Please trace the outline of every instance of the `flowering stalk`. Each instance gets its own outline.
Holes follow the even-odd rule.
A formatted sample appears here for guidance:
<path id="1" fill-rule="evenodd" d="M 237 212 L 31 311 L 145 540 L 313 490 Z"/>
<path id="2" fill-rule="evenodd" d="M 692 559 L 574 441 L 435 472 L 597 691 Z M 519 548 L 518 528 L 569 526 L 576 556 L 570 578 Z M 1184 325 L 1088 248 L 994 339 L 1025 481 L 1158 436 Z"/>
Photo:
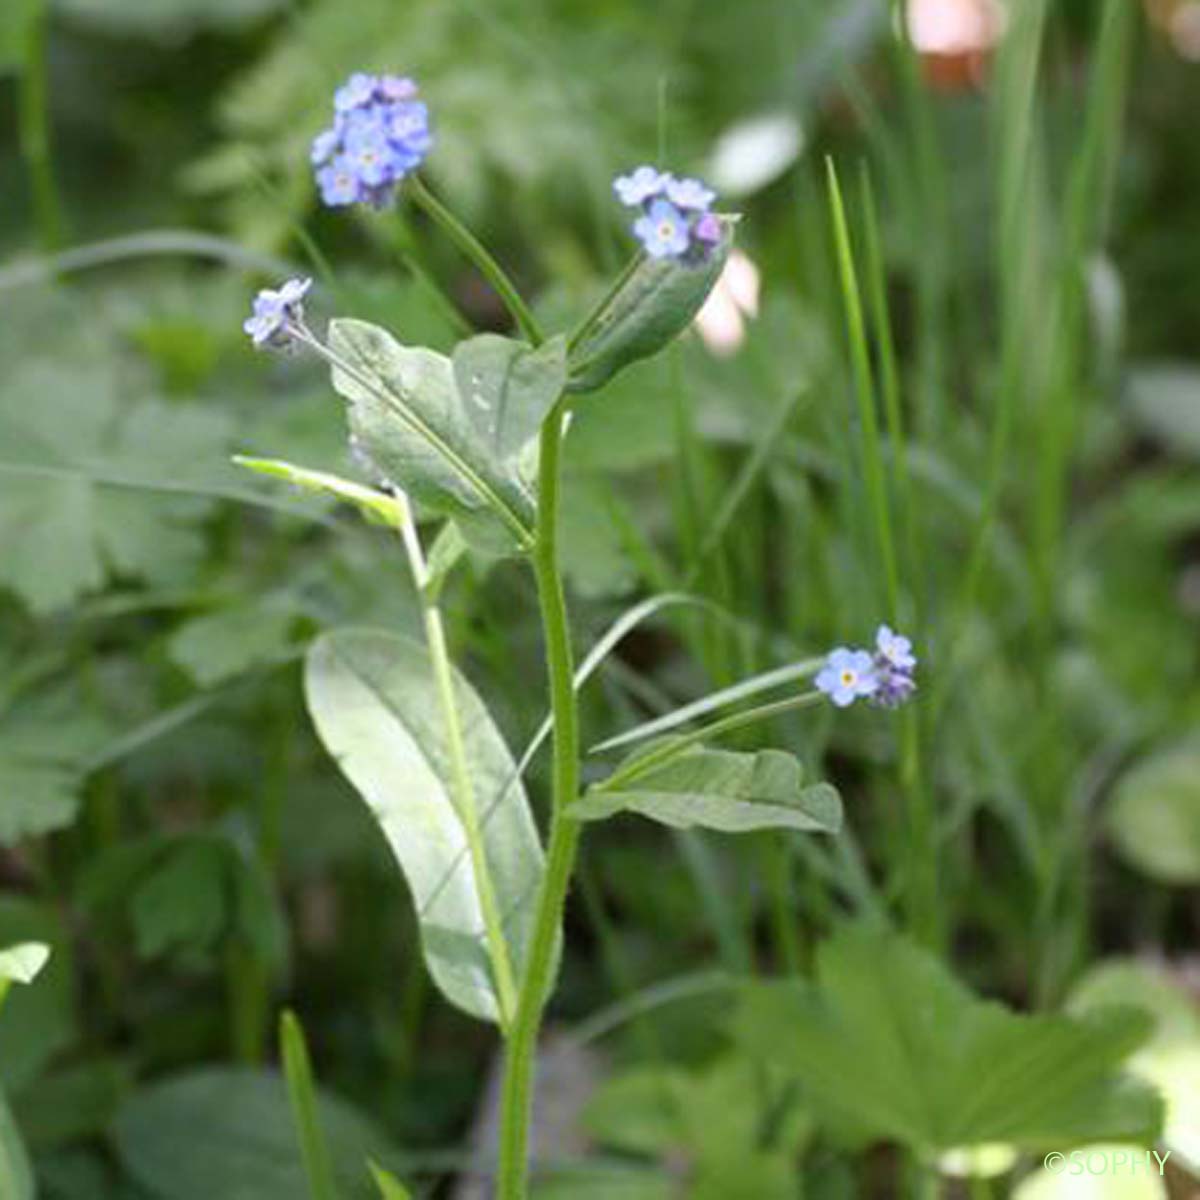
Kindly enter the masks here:
<path id="1" fill-rule="evenodd" d="M 532 559 L 543 626 L 553 721 L 553 796 L 546 870 L 538 900 L 532 938 L 514 1020 L 507 1044 L 502 1098 L 497 1195 L 502 1200 L 525 1200 L 528 1176 L 528 1142 L 534 1063 L 542 1016 L 552 981 L 554 949 L 578 848 L 581 826 L 568 812 L 579 788 L 579 733 L 569 628 L 558 559 L 558 512 L 564 408 L 561 398 L 542 428 L 539 451 L 539 494 L 537 539 Z"/>
<path id="2" fill-rule="evenodd" d="M 424 184 L 419 177 L 414 176 L 409 182 L 408 191 L 414 201 L 434 220 L 440 225 L 465 256 L 472 260 L 493 287 L 525 336 L 536 348 L 544 339 L 538 323 L 522 297 L 493 256 L 471 232 Z"/>

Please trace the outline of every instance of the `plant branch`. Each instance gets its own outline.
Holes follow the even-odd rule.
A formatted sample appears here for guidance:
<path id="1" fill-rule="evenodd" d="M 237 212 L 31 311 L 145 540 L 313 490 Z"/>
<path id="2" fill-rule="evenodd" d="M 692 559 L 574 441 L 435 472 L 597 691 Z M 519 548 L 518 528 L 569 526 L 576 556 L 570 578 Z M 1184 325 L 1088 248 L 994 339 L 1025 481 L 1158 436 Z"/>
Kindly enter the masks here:
<path id="1" fill-rule="evenodd" d="M 494 257 L 466 226 L 426 187 L 419 177 L 412 176 L 407 186 L 409 193 L 417 204 L 434 220 L 439 224 L 464 255 L 473 262 L 490 283 L 527 339 L 536 347 L 544 341 L 544 336 L 536 319 L 514 284 Z"/>

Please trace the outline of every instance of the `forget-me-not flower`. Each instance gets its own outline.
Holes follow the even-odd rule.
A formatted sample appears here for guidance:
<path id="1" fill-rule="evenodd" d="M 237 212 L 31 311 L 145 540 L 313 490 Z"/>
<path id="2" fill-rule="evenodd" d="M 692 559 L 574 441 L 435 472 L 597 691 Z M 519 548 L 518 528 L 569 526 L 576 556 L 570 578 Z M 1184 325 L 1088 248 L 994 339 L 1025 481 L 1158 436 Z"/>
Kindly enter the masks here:
<path id="1" fill-rule="evenodd" d="M 655 259 L 685 259 L 702 262 L 722 238 L 722 221 L 709 210 L 716 194 L 697 179 L 678 179 L 649 165 L 644 165 L 614 180 L 614 190 L 622 203 L 641 212 L 631 228 L 648 256 Z"/>
<path id="2" fill-rule="evenodd" d="M 255 347 L 260 349 L 267 346 L 280 347 L 288 344 L 288 324 L 300 324 L 303 320 L 303 300 L 312 285 L 311 279 L 296 279 L 287 280 L 279 290 L 262 289 L 254 299 L 252 315 L 243 322 L 244 331 L 250 336 Z"/>
<path id="3" fill-rule="evenodd" d="M 635 222 L 633 229 L 649 256 L 657 259 L 682 256 L 687 250 L 690 242 L 687 220 L 679 210 L 667 200 L 660 198 L 651 203 L 646 213 Z"/>
<path id="4" fill-rule="evenodd" d="M 876 636 L 876 654 L 895 669 L 910 671 L 916 666 L 916 658 L 912 651 L 912 643 L 909 638 L 896 633 L 887 624 L 880 624 Z"/>
<path id="5" fill-rule="evenodd" d="M 651 166 L 643 164 L 628 175 L 618 176 L 614 181 L 613 187 L 622 204 L 629 207 L 639 207 L 648 200 L 661 194 L 664 190 L 669 177 Z"/>
<path id="6" fill-rule="evenodd" d="M 817 689 L 828 696 L 837 707 L 847 707 L 860 697 L 872 696 L 878 689 L 879 682 L 875 672 L 872 655 L 866 650 L 838 647 L 831 652 L 815 681 Z"/>
<path id="7" fill-rule="evenodd" d="M 715 192 L 704 185 L 701 181 L 691 178 L 677 179 L 667 175 L 665 189 L 667 198 L 680 209 L 698 211 L 706 214 L 716 197 Z"/>
<path id="8" fill-rule="evenodd" d="M 893 631 L 888 625 L 884 624 L 877 629 L 874 661 L 875 673 L 880 685 L 872 701 L 882 707 L 895 708 L 910 700 L 917 686 L 914 675 L 917 662 L 910 639 Z"/>
<path id="9" fill-rule="evenodd" d="M 433 143 L 427 106 L 418 99 L 417 85 L 406 77 L 357 73 L 334 93 L 334 123 L 313 140 L 311 155 L 322 200 L 328 207 L 364 203 L 383 208 L 392 200 L 402 179 L 420 165 Z"/>

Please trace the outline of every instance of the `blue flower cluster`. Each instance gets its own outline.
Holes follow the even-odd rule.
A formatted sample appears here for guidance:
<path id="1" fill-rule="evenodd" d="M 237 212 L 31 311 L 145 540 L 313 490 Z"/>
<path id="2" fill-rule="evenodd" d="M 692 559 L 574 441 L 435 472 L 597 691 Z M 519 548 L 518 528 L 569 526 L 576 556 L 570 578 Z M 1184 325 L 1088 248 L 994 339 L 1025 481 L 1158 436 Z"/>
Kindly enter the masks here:
<path id="1" fill-rule="evenodd" d="M 288 325 L 303 325 L 303 300 L 312 285 L 311 279 L 289 279 L 278 290 L 262 289 L 254 299 L 252 315 L 243 322 L 243 329 L 251 338 L 255 348 L 273 347 L 280 348 L 290 345 Z"/>
<path id="2" fill-rule="evenodd" d="M 697 179 L 677 179 L 650 166 L 644 165 L 614 181 L 614 190 L 622 204 L 641 211 L 632 229 L 648 256 L 655 259 L 705 258 L 722 238 L 721 220 L 710 210 L 716 194 Z"/>
<path id="3" fill-rule="evenodd" d="M 896 633 L 886 625 L 881 625 L 877 631 L 875 652 L 855 648 L 839 647 L 830 653 L 815 682 L 818 690 L 827 695 L 837 707 L 847 707 L 860 697 L 866 697 L 880 707 L 895 708 L 909 700 L 917 689 L 914 674 L 917 664 L 910 639 Z"/>
<path id="4" fill-rule="evenodd" d="M 334 95 L 334 124 L 316 137 L 312 144 L 311 157 L 323 203 L 334 208 L 362 202 L 380 208 L 390 203 L 401 180 L 421 163 L 433 144 L 427 106 L 417 98 L 418 88 L 411 79 L 389 75 L 377 76 L 356 72 Z"/>

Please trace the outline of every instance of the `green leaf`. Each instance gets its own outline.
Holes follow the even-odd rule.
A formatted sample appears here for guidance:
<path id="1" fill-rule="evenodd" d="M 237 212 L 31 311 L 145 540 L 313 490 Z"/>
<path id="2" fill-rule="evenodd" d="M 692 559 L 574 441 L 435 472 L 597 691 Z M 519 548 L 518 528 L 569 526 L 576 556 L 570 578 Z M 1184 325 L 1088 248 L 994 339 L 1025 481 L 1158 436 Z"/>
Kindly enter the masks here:
<path id="1" fill-rule="evenodd" d="M 75 1037 L 75 1003 L 73 955 L 70 938 L 60 914 L 51 906 L 41 906 L 15 896 L 0 896 L 0 945 L 40 941 L 53 950 L 34 987 L 12 987 L 0 1012 L 0 1086 L 15 1095 L 37 1078 L 55 1054 Z"/>
<path id="2" fill-rule="evenodd" d="M 803 787 L 801 766 L 794 756 L 773 749 L 751 754 L 698 747 L 686 750 L 660 767 L 653 767 L 613 792 L 600 785 L 592 788 L 569 809 L 579 820 L 599 820 L 624 811 L 635 812 L 676 828 L 700 827 L 733 833 L 784 827 L 807 832 L 837 833 L 842 823 L 842 806 L 836 790 L 826 783 Z"/>
<path id="3" fill-rule="evenodd" d="M 181 948 L 203 950 L 210 948 L 224 931 L 227 919 L 227 848 L 214 839 L 196 838 L 185 840 L 170 850 L 133 892 L 130 904 L 138 954 L 146 959 Z"/>
<path id="4" fill-rule="evenodd" d="M 722 240 L 705 261 L 697 262 L 641 257 L 621 284 L 584 323 L 580 334 L 573 338 L 570 350 L 568 390 L 576 393 L 596 390 L 627 365 L 658 353 L 688 327 L 719 278 L 732 244 L 737 217 L 722 216 Z"/>
<path id="5" fill-rule="evenodd" d="M 130 404 L 116 398 L 116 381 L 90 375 L 82 368 L 67 369 L 37 362 L 7 379 L 0 391 L 0 560 L 0 585 L 12 588 L 36 613 L 59 610 L 112 577 L 136 577 L 151 583 L 176 584 L 202 559 L 205 544 L 200 525 L 215 503 L 188 490 L 209 488 L 225 455 L 229 425 L 225 417 L 209 408 L 168 406 L 152 401 Z"/>
<path id="6" fill-rule="evenodd" d="M 285 0 L 54 0 L 56 8 L 76 20 L 119 35 L 141 35 L 147 38 L 177 40 L 200 30 L 238 31 L 260 22 L 283 7 Z"/>
<path id="7" fill-rule="evenodd" d="M 35 1200 L 36 1194 L 31 1166 L 22 1140 L 6 1102 L 2 1091 L 0 1091 L 0 1195 L 7 1200 Z"/>
<path id="8" fill-rule="evenodd" d="M 160 1200 L 296 1200 L 305 1195 L 306 1179 L 296 1141 L 285 1083 L 275 1072 L 213 1067 L 191 1071 L 138 1091 L 122 1108 L 115 1123 L 116 1148 L 127 1171 Z M 322 1094 L 319 1098 L 320 1120 L 327 1138 L 335 1177 L 342 1200 L 366 1200 L 374 1194 L 363 1166 L 369 1155 L 386 1159 L 393 1152 L 372 1122 L 346 1103 Z"/>
<path id="9" fill-rule="evenodd" d="M 1178 1163 L 1194 1173 L 1200 1173 L 1200 1007 L 1184 983 L 1157 966 L 1139 960 L 1109 960 L 1094 966 L 1073 990 L 1068 1002 L 1072 1012 L 1089 1012 L 1101 1006 L 1123 1004 L 1142 1009 L 1154 1021 L 1154 1037 L 1134 1054 L 1128 1064 L 1131 1072 L 1154 1086 L 1165 1100 L 1166 1112 L 1162 1141 Z"/>
<path id="10" fill-rule="evenodd" d="M 320 1122 L 315 1085 L 308 1049 L 302 1028 L 294 1013 L 285 1010 L 280 1023 L 280 1046 L 291 1109 L 312 1200 L 336 1200 L 337 1192 L 328 1148 Z"/>
<path id="11" fill-rule="evenodd" d="M 1121 1063 L 1146 1037 L 1149 1022 L 1137 1011 L 1109 1007 L 1081 1018 L 1053 1015 L 1024 1016 L 978 998 L 957 981 L 936 958 L 897 934 L 851 926 L 835 934 L 817 951 L 818 984 L 792 982 L 759 986 L 744 993 L 737 1021 L 740 1039 L 767 1063 L 790 1065 L 804 1088 L 812 1109 L 830 1123 L 861 1138 L 894 1140 L 926 1156 L 988 1143 L 1007 1143 L 1030 1149 L 1061 1149 L 1099 1140 L 1151 1142 L 1163 1120 L 1161 1104 L 1151 1090 L 1117 1071 Z"/>
<path id="12" fill-rule="evenodd" d="M 426 591 L 431 602 L 435 602 L 453 570 L 466 552 L 467 546 L 457 525 L 453 522 L 446 522 L 435 538 L 429 550 L 426 564 L 428 576 Z"/>
<path id="13" fill-rule="evenodd" d="M 404 499 L 333 474 L 297 466 L 282 460 L 234 456 L 233 463 L 260 474 L 284 480 L 307 491 L 329 495 L 357 507 L 362 515 L 374 523 L 397 527 L 403 518 L 406 508 Z"/>
<path id="14" fill-rule="evenodd" d="M 14 1104 L 16 1116 L 29 1144 L 40 1158 L 46 1150 L 78 1143 L 85 1139 L 105 1136 L 120 1103 L 128 1092 L 132 1076 L 129 1067 L 116 1060 L 91 1058 L 78 1065 L 56 1068 L 22 1089 Z"/>
<path id="15" fill-rule="evenodd" d="M 1200 747 L 1192 742 L 1161 750 L 1134 766 L 1117 784 L 1105 816 L 1107 829 L 1121 855 L 1133 866 L 1158 882 L 1184 886 L 1200 883 Z"/>
<path id="16" fill-rule="evenodd" d="M 0 951 L 0 981 L 30 984 L 40 973 L 50 958 L 51 951 L 49 946 L 41 942 L 24 942 Z"/>
<path id="17" fill-rule="evenodd" d="M 455 518 L 467 540 L 478 549 L 499 553 L 526 549 L 531 543 L 535 517 L 533 493 L 514 460 L 499 458 L 481 435 L 458 388 L 450 358 L 430 350 L 403 346 L 383 329 L 363 322 L 344 319 L 330 323 L 329 349 L 345 365 L 332 368 L 333 386 L 350 404 L 349 423 L 360 448 L 380 474 L 430 510 Z"/>
<path id="18" fill-rule="evenodd" d="M 379 1191 L 381 1200 L 412 1200 L 410 1191 L 399 1182 L 396 1177 L 373 1162 L 368 1163 L 369 1168 L 373 1179 Z"/>
<path id="19" fill-rule="evenodd" d="M 26 838 L 60 829 L 72 823 L 78 810 L 82 780 L 88 760 L 107 740 L 110 732 L 106 723 L 87 707 L 76 682 L 18 695 L 8 708 L 0 708 L 0 845 L 13 845 Z"/>
<path id="20" fill-rule="evenodd" d="M 608 1080 L 590 1101 L 584 1117 L 588 1131 L 602 1145 L 627 1153 L 658 1156 L 665 1169 L 682 1160 L 688 1162 L 689 1195 L 722 1200 L 791 1200 L 796 1195 L 795 1164 L 797 1152 L 811 1130 L 811 1119 L 779 1074 L 743 1054 L 728 1054 L 699 1070 L 686 1071 L 676 1068 L 637 1068 Z"/>
<path id="21" fill-rule="evenodd" d="M 537 433 L 566 386 L 566 340 L 558 335 L 537 348 L 496 334 L 486 333 L 462 342 L 455 347 L 452 358 L 454 378 L 467 413 L 483 443 L 501 460 L 516 456 Z"/>
<path id="22" fill-rule="evenodd" d="M 173 633 L 167 644 L 170 657 L 202 687 L 211 687 L 255 667 L 279 662 L 287 657 L 294 647 L 293 633 L 296 625 L 296 613 L 269 603 L 251 601 L 232 604 L 226 608 L 193 618 Z"/>
<path id="23" fill-rule="evenodd" d="M 478 883 L 467 846 L 466 828 L 452 800 L 450 760 L 436 685 L 426 650 L 416 641 L 372 630 L 342 630 L 323 636 L 310 648 L 305 681 L 309 709 L 324 745 L 373 811 L 408 881 L 417 910 L 426 961 L 435 982 L 452 1003 L 480 1019 L 497 1020 L 500 1012 L 493 983 Z M 488 864 L 515 973 L 522 973 L 543 863 L 542 849 L 511 755 L 478 695 L 461 675 L 455 675 L 455 686 Z"/>

